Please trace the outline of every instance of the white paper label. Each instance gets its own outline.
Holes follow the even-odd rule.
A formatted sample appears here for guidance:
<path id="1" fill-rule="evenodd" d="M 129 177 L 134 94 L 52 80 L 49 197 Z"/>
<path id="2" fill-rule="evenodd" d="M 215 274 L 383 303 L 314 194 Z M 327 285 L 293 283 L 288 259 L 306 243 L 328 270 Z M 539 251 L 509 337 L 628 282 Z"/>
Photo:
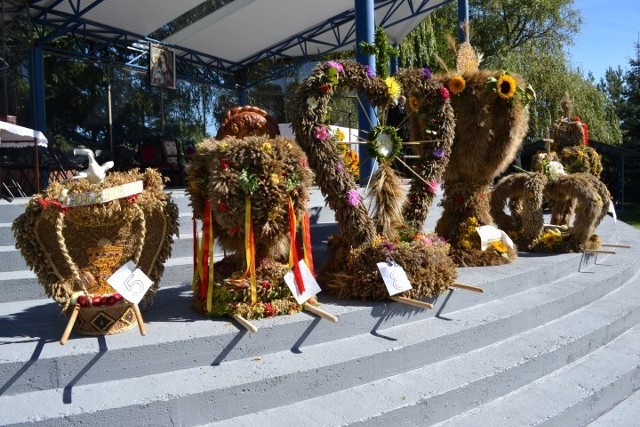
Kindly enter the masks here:
<path id="1" fill-rule="evenodd" d="M 617 216 L 614 205 L 612 200 L 609 200 L 609 206 L 608 213 L 612 214 L 613 220 L 614 218 L 614 223 L 617 223 Z"/>
<path id="2" fill-rule="evenodd" d="M 127 197 L 141 193 L 144 190 L 143 185 L 143 181 L 135 181 L 118 186 L 107 188 L 97 192 L 80 193 L 72 194 L 65 193 L 61 194 L 63 207 L 77 207 L 104 203 L 118 199 Z"/>
<path id="3" fill-rule="evenodd" d="M 300 293 L 296 284 L 293 270 L 290 270 L 284 277 L 285 282 L 289 288 L 292 294 L 298 303 L 299 304 L 303 304 L 310 298 L 314 296 L 321 291 L 321 290 L 315 278 L 306 264 L 304 260 L 300 260 L 298 264 L 304 285 L 304 292 Z"/>
<path id="4" fill-rule="evenodd" d="M 128 301 L 134 304 L 138 304 L 153 283 L 141 270 L 137 268 L 133 261 L 130 261 L 122 266 L 108 278 L 107 282 Z"/>
<path id="5" fill-rule="evenodd" d="M 515 248 L 512 239 L 502 230 L 490 225 L 484 225 L 486 226 L 477 227 L 476 229 L 480 237 L 481 241 L 481 250 L 483 251 L 493 242 L 497 241 L 501 241 L 512 249 Z"/>
<path id="6" fill-rule="evenodd" d="M 411 284 L 403 268 L 394 262 L 379 262 L 377 265 L 390 296 L 392 296 L 412 289 Z"/>

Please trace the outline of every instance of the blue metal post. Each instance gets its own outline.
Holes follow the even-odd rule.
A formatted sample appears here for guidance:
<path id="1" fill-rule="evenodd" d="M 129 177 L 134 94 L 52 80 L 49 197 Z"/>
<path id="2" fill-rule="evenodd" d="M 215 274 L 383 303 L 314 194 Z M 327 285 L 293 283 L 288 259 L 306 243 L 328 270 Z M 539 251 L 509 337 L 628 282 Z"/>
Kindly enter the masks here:
<path id="1" fill-rule="evenodd" d="M 465 40 L 470 41 L 465 35 L 465 28 L 468 32 L 469 14 L 468 0 L 458 0 L 458 25 L 459 23 L 458 32 L 458 41 L 461 43 L 465 41 Z"/>
<path id="2" fill-rule="evenodd" d="M 43 51 L 41 45 L 37 45 L 32 48 L 31 57 L 30 83 L 31 85 L 31 103 L 32 109 L 31 120 L 31 124 L 35 129 L 43 132 L 46 130 L 45 99 Z"/>
<path id="3" fill-rule="evenodd" d="M 359 45 L 362 41 L 370 43 L 374 42 L 375 23 L 374 8 L 374 0 L 355 0 L 355 6 L 356 47 L 357 55 L 357 61 L 364 65 L 368 65 L 375 73 L 375 59 L 373 55 L 366 55 L 360 52 Z M 376 123 L 376 111 L 360 92 L 358 96 L 359 100 L 358 111 L 358 126 L 361 138 L 367 138 L 372 125 Z M 373 170 L 374 159 L 370 156 L 366 145 L 359 145 L 360 167 L 360 185 L 365 186 Z"/>
<path id="4" fill-rule="evenodd" d="M 243 106 L 248 104 L 247 76 L 247 73 L 245 69 L 242 69 L 235 74 L 236 80 L 236 87 L 238 91 L 238 100 L 239 106 Z"/>

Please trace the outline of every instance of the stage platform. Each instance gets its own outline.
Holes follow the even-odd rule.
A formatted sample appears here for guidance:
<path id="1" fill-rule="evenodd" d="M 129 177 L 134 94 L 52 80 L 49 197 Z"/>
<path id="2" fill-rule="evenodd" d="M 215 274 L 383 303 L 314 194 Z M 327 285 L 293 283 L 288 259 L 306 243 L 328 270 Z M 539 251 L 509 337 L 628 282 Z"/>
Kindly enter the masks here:
<path id="1" fill-rule="evenodd" d="M 485 288 L 482 294 L 454 289 L 431 300 L 433 310 L 416 309 L 396 302 L 344 301 L 321 292 L 318 297 L 323 309 L 339 317 L 335 324 L 306 313 L 254 321 L 259 331 L 253 335 L 229 319 L 205 319 L 191 310 L 192 244 L 191 213 L 183 190 L 171 191 L 180 208 L 180 231 L 154 303 L 143 312 L 148 332 L 143 338 L 136 330 L 113 336 L 85 337 L 73 333 L 65 347 L 58 343 L 67 322 L 56 304 L 46 296 L 15 248 L 10 224 L 24 209 L 25 198 L 0 203 L 0 425 L 89 426 L 331 426 L 354 425 L 381 426 L 511 426 L 530 425 L 561 426 L 637 426 L 640 410 L 640 231 L 607 215 L 596 231 L 605 243 L 631 245 L 631 249 L 614 248 L 616 254 L 535 254 L 521 252 L 514 263 L 500 267 L 458 268 L 460 282 Z M 316 188 L 311 197 L 312 233 L 315 260 L 322 263 L 328 235 L 338 232 L 334 217 Z M 434 202 L 427 221 L 427 229 L 432 231 L 442 210 Z"/>

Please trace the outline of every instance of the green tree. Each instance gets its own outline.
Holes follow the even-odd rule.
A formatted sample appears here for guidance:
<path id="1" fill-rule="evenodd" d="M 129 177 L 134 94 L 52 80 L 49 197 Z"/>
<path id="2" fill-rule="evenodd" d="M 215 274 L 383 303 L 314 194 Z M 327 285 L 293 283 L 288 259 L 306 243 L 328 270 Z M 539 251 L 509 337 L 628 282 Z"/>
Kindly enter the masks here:
<path id="1" fill-rule="evenodd" d="M 621 121 L 621 127 L 623 131 L 624 139 L 625 144 L 636 147 L 640 145 L 640 44 L 635 45 L 637 54 L 636 58 L 629 61 L 630 68 L 626 73 L 624 77 L 624 85 L 622 91 L 622 97 L 624 102 L 620 103 L 618 111 Z"/>

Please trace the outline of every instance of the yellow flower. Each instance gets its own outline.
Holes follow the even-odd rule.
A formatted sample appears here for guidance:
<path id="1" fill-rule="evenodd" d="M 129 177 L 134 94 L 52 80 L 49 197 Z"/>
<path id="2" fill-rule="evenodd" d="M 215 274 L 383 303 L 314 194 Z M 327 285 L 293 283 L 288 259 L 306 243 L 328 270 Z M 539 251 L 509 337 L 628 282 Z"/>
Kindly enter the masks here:
<path id="1" fill-rule="evenodd" d="M 571 155 L 571 151 L 567 148 L 564 148 L 562 152 L 564 158 L 565 157 L 569 157 Z"/>
<path id="2" fill-rule="evenodd" d="M 508 252 L 508 249 L 506 245 L 501 241 L 495 241 L 491 243 L 492 248 L 497 252 L 500 254 L 503 254 Z"/>
<path id="3" fill-rule="evenodd" d="M 340 129 L 336 129 L 335 134 L 337 141 L 344 141 L 345 137 L 345 136 L 344 132 Z"/>
<path id="4" fill-rule="evenodd" d="M 268 142 L 264 142 L 260 148 L 260 150 L 264 153 L 271 153 L 272 149 L 272 145 Z"/>
<path id="5" fill-rule="evenodd" d="M 479 223 L 476 217 L 470 217 L 468 220 L 468 224 L 471 226 L 479 226 Z"/>
<path id="6" fill-rule="evenodd" d="M 397 80 L 393 77 L 388 77 L 385 79 L 385 83 L 387 87 L 388 93 L 391 99 L 398 99 L 401 94 L 401 86 Z"/>
<path id="7" fill-rule="evenodd" d="M 228 148 L 228 143 L 224 142 L 223 142 L 219 144 L 219 147 L 220 151 L 224 151 L 225 150 Z"/>
<path id="8" fill-rule="evenodd" d="M 450 79 L 448 83 L 448 89 L 454 94 L 458 94 L 465 90 L 466 84 L 466 83 L 465 79 L 461 76 L 457 75 Z"/>
<path id="9" fill-rule="evenodd" d="M 557 242 L 555 241 L 561 241 L 562 237 L 561 233 L 557 230 L 550 230 L 544 234 L 542 238 L 544 245 L 550 248 L 551 247 Z"/>
<path id="10" fill-rule="evenodd" d="M 277 186 L 280 182 L 280 178 L 278 174 L 273 173 L 272 175 L 271 173 L 270 179 L 271 183 L 275 186 Z"/>
<path id="11" fill-rule="evenodd" d="M 517 84 L 515 80 L 511 75 L 503 74 L 499 79 L 497 83 L 498 94 L 502 99 L 508 99 L 512 97 L 515 93 L 517 88 Z"/>
<path id="12" fill-rule="evenodd" d="M 417 111 L 419 107 L 420 103 L 420 102 L 416 97 L 412 96 L 409 99 L 409 106 L 412 112 L 413 111 Z"/>
<path id="13" fill-rule="evenodd" d="M 585 153 L 581 150 L 580 149 L 577 153 L 578 157 L 584 157 L 585 155 Z"/>

